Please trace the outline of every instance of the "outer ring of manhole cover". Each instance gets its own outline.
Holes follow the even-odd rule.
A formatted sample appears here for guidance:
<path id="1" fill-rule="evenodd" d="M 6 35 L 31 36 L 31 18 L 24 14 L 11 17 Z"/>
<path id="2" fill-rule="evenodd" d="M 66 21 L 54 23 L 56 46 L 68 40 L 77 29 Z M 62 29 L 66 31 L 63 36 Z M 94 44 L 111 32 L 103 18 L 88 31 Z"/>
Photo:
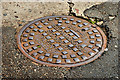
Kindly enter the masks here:
<path id="1" fill-rule="evenodd" d="M 34 20 L 29 23 L 23 27 L 22 28 L 18 33 L 17 38 L 18 47 L 23 54 L 30 59 L 36 62 L 50 66 L 69 67 L 73 67 L 83 65 L 91 62 L 98 58 L 104 51 L 104 48 L 105 50 L 107 44 L 107 40 L 106 36 L 102 30 L 97 26 L 90 23 L 85 20 L 71 16 L 47 16 L 49 17 L 45 17 Z"/>

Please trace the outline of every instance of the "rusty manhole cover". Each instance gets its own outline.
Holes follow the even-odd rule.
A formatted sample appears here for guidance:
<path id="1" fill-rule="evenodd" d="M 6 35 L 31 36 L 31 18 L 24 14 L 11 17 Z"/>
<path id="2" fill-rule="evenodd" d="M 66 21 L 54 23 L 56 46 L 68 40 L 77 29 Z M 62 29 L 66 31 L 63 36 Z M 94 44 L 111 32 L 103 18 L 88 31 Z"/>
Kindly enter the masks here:
<path id="1" fill-rule="evenodd" d="M 83 19 L 70 16 L 47 16 L 49 17 L 45 17 L 37 19 L 29 23 L 22 28 L 18 34 L 17 40 L 19 49 L 20 49 L 23 54 L 32 60 L 36 62 L 50 66 L 70 67 L 73 67 L 83 65 L 88 63 L 96 59 L 103 53 L 105 48 L 106 48 L 106 43 L 107 43 L 105 34 L 103 32 L 100 28 L 94 25 L 93 25 L 85 20 L 83 20 Z"/>

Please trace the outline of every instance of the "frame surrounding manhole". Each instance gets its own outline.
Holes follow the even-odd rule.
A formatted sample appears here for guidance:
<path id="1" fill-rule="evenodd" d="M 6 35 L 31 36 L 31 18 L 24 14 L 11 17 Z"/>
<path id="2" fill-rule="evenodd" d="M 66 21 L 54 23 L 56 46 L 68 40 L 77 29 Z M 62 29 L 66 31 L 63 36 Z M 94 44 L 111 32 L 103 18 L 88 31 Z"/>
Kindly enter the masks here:
<path id="1" fill-rule="evenodd" d="M 34 20 L 29 23 L 23 27 L 22 28 L 18 33 L 17 38 L 18 47 L 23 54 L 30 59 L 38 63 L 44 64 L 50 66 L 69 67 L 73 67 L 83 65 L 91 62 L 98 58 L 104 51 L 106 47 L 107 43 L 107 39 L 106 36 L 102 30 L 97 26 L 92 24 L 87 21 L 80 18 L 77 18 L 73 16 L 47 16 L 49 17 L 45 17 Z"/>

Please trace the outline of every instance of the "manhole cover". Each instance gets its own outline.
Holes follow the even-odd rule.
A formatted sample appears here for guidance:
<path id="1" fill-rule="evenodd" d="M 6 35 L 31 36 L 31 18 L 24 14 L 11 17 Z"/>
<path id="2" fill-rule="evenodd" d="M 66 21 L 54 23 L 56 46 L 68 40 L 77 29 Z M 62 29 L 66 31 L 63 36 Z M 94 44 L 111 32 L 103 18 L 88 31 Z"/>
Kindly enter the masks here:
<path id="1" fill-rule="evenodd" d="M 103 53 L 105 48 L 106 48 L 106 43 L 107 43 L 105 34 L 103 32 L 100 28 L 82 19 L 70 16 L 47 16 L 49 17 L 45 17 L 37 19 L 29 23 L 22 28 L 18 34 L 17 43 L 18 41 L 18 46 L 22 53 L 26 56 L 32 60 L 36 62 L 50 66 L 71 67 L 73 67 L 83 65 L 88 63 L 96 59 Z"/>

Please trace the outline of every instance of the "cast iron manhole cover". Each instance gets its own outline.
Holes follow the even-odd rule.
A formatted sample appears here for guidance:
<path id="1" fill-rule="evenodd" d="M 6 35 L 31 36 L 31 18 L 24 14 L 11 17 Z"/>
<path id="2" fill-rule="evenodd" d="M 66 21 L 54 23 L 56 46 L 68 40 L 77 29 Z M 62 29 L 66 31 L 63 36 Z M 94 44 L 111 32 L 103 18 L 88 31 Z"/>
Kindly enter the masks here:
<path id="1" fill-rule="evenodd" d="M 29 23 L 22 28 L 18 34 L 17 40 L 19 49 L 20 49 L 23 54 L 32 60 L 36 62 L 50 66 L 69 67 L 73 67 L 83 65 L 88 63 L 96 59 L 103 53 L 105 48 L 106 48 L 106 43 L 107 43 L 105 34 L 103 32 L 100 28 L 82 19 L 71 16 L 47 16 L 49 17 L 45 17 L 37 19 Z"/>

